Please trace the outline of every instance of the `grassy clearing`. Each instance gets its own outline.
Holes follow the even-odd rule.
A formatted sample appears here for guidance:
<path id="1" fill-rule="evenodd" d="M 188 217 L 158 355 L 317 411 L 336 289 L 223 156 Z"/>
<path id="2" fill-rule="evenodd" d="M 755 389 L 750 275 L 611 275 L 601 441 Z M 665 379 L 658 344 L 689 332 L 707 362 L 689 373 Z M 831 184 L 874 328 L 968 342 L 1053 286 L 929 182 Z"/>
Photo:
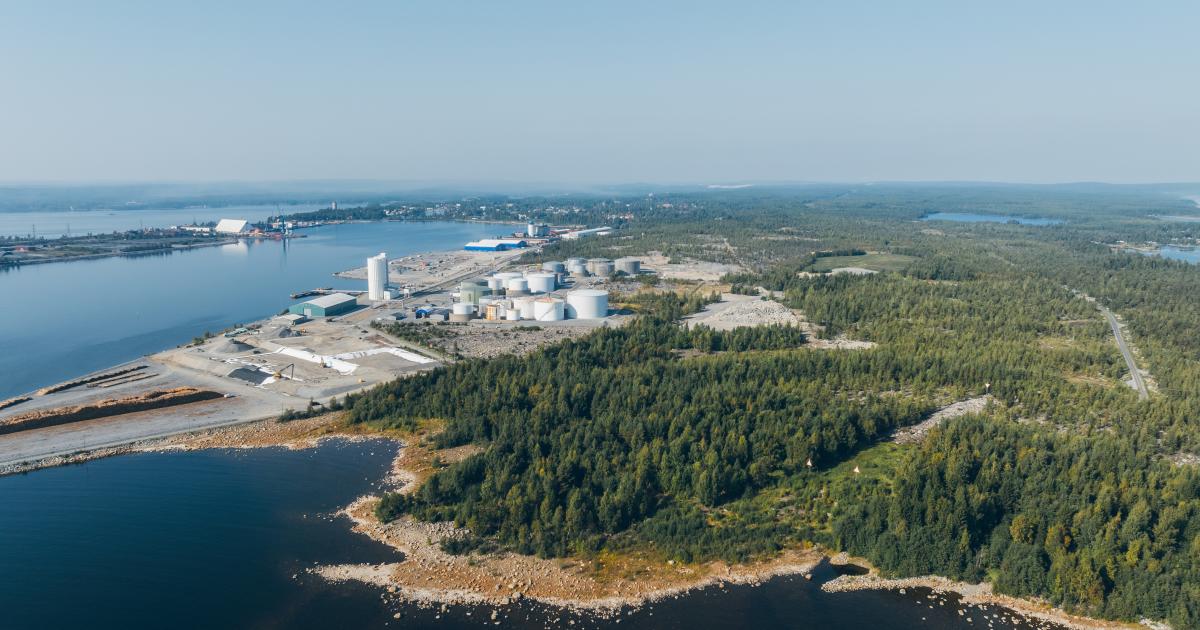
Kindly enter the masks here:
<path id="1" fill-rule="evenodd" d="M 828 272 L 836 268 L 847 267 L 859 267 L 879 271 L 893 271 L 898 272 L 907 268 L 915 258 L 909 256 L 884 253 L 870 253 L 870 254 L 851 256 L 836 256 L 820 258 L 806 270 L 813 272 Z"/>

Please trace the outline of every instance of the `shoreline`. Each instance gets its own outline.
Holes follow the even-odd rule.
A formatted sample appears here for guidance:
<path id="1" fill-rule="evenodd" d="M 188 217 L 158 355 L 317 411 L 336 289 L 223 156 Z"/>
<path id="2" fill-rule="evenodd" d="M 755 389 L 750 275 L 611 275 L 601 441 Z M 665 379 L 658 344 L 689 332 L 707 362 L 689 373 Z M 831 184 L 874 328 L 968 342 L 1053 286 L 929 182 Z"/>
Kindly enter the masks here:
<path id="1" fill-rule="evenodd" d="M 879 576 L 876 568 L 866 559 L 852 558 L 840 554 L 832 558 L 868 568 L 868 573 L 864 575 L 842 575 L 821 585 L 821 591 L 828 593 L 852 592 L 867 590 L 891 590 L 903 593 L 910 588 L 926 588 L 937 594 L 952 593 L 959 595 L 963 603 L 970 605 L 989 605 L 1000 606 L 1023 616 L 1077 630 L 1107 630 L 1139 628 L 1169 629 L 1167 624 L 1145 620 L 1139 623 L 1105 620 L 1073 614 L 1042 600 L 1017 597 L 994 592 L 990 583 L 976 583 L 960 582 L 936 575 L 901 578 L 886 578 Z"/>
<path id="2" fill-rule="evenodd" d="M 147 257 L 174 253 L 178 251 L 187 251 L 191 250 L 238 243 L 239 239 L 234 238 L 211 242 L 174 245 L 163 249 L 132 252 L 116 252 L 89 254 L 51 258 L 43 258 L 19 261 L 15 263 L 7 263 L 0 265 L 0 269 L 18 269 L 25 266 L 59 263 L 64 263 L 111 258 L 130 258 Z"/>
<path id="3" fill-rule="evenodd" d="M 696 565 L 677 565 L 652 559 L 601 558 L 614 565 L 615 575 L 599 574 L 577 558 L 542 559 L 510 553 L 452 555 L 441 550 L 438 541 L 464 532 L 449 523 L 423 523 L 406 518 L 383 524 L 374 517 L 375 495 L 364 495 L 337 512 L 349 520 L 350 530 L 404 553 L 403 561 L 367 564 L 318 565 L 306 571 L 332 583 L 354 581 L 380 589 L 390 596 L 417 606 L 478 605 L 499 608 L 524 600 L 603 618 L 707 588 L 734 585 L 759 586 L 774 578 L 808 574 L 821 564 L 856 565 L 869 570 L 866 575 L 842 575 L 819 585 L 824 593 L 917 588 L 959 595 L 965 605 L 997 605 L 1019 615 L 1077 630 L 1113 630 L 1121 628 L 1167 628 L 1166 624 L 1108 621 L 1075 615 L 1040 601 L 993 593 L 990 583 L 972 584 L 937 576 L 883 578 L 869 561 L 818 548 L 785 550 L 769 560 L 733 565 L 717 561 Z M 4 472 L 9 474 L 127 454 L 222 449 L 279 448 L 294 450 L 313 448 L 330 439 L 391 441 L 399 447 L 385 484 L 411 493 L 430 472 L 423 465 L 435 454 L 419 445 L 421 435 L 404 436 L 345 425 L 343 411 L 287 422 L 264 419 L 151 439 L 40 461 L 25 470 Z M 468 456 L 473 451 L 460 447 L 450 458 Z"/>

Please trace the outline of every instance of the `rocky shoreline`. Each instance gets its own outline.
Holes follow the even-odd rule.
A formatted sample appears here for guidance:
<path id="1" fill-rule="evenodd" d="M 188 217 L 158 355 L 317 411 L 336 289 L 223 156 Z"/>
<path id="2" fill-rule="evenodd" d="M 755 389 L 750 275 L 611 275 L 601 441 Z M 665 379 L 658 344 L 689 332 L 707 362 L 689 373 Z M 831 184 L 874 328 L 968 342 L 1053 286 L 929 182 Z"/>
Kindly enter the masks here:
<path id="1" fill-rule="evenodd" d="M 1167 625 L 1146 620 L 1138 624 L 1099 620 L 1071 614 L 1044 601 L 1025 599 L 994 593 L 990 584 L 958 582 L 939 576 L 926 576 L 903 578 L 883 578 L 872 567 L 866 575 L 842 575 L 821 585 L 821 590 L 828 593 L 848 592 L 866 590 L 893 590 L 904 594 L 907 589 L 922 588 L 929 589 L 935 594 L 953 593 L 959 595 L 962 603 L 973 605 L 993 605 L 1008 609 L 1024 617 L 1077 630 L 1109 630 L 1135 628 L 1169 629 Z M 830 559 L 834 563 L 852 563 L 858 565 L 871 566 L 865 559 L 851 559 L 841 554 Z"/>
<path id="2" fill-rule="evenodd" d="M 817 548 L 788 550 L 770 560 L 740 565 L 713 562 L 697 565 L 681 565 L 646 556 L 601 557 L 602 568 L 579 559 L 542 559 L 510 553 L 453 555 L 441 550 L 440 540 L 467 533 L 449 523 L 426 523 L 406 518 L 384 524 L 373 515 L 378 496 L 361 496 L 338 513 L 349 518 L 354 531 L 403 552 L 403 562 L 316 566 L 308 572 L 330 582 L 356 581 L 383 589 L 392 599 L 422 606 L 482 605 L 500 608 L 524 599 L 590 616 L 608 617 L 701 589 L 731 585 L 759 585 L 778 576 L 808 575 L 821 563 L 860 565 L 869 569 L 866 575 L 843 575 L 820 585 L 826 593 L 879 589 L 903 591 L 923 587 L 937 594 L 955 593 L 968 605 L 997 605 L 1029 619 L 1079 630 L 1112 630 L 1118 628 L 1166 629 L 1166 625 L 1148 621 L 1137 624 L 1102 621 L 1069 614 L 1046 603 L 993 593 L 990 584 L 968 584 L 934 576 L 892 579 L 880 577 L 868 561 L 843 554 L 831 555 Z M 390 439 L 403 443 L 385 483 L 406 493 L 415 490 L 431 472 L 433 453 L 420 445 L 420 436 L 406 437 L 369 432 L 345 425 L 339 413 L 284 423 L 268 420 L 152 440 L 39 461 L 17 470 L 0 471 L 5 474 L 129 453 L 218 448 L 312 448 L 325 439 Z M 436 453 L 443 461 L 460 459 L 473 452 L 469 447 Z"/>

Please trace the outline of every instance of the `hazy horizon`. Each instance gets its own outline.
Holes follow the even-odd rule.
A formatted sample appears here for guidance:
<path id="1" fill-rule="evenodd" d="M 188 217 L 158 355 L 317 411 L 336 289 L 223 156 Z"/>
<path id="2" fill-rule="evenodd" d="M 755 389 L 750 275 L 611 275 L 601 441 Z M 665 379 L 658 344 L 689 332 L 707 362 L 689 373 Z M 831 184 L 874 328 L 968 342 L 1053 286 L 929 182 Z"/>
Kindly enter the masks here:
<path id="1" fill-rule="evenodd" d="M 1179 1 L 1144 6 L 1073 1 L 1053 4 L 1018 2 L 990 8 L 941 1 L 904 4 L 853 2 L 808 7 L 776 2 L 567 5 L 544 2 L 441 4 L 362 3 L 353 9 L 280 3 L 181 5 L 51 2 L 0 8 L 0 52 L 10 63 L 1 132 L 8 150 L 0 154 L 0 181 L 29 185 L 334 181 L 546 183 L 579 186 L 623 182 L 672 182 L 693 184 L 926 182 L 1043 183 L 1156 183 L 1200 180 L 1200 159 L 1189 141 L 1200 129 L 1193 105 L 1200 90 L 1190 78 L 1200 53 L 1191 31 L 1200 7 Z"/>

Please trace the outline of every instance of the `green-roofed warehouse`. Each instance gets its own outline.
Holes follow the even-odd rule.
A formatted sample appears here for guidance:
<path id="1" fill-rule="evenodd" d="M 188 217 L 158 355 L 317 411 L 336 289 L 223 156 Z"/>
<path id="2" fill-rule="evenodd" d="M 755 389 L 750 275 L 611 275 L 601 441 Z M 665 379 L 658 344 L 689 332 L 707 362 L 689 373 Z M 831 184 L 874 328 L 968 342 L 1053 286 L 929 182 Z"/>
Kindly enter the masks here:
<path id="1" fill-rule="evenodd" d="M 290 313 L 302 315 L 309 317 L 324 317 L 337 315 L 354 309 L 357 305 L 357 299 L 353 296 L 342 293 L 335 293 L 292 305 L 288 308 Z"/>

